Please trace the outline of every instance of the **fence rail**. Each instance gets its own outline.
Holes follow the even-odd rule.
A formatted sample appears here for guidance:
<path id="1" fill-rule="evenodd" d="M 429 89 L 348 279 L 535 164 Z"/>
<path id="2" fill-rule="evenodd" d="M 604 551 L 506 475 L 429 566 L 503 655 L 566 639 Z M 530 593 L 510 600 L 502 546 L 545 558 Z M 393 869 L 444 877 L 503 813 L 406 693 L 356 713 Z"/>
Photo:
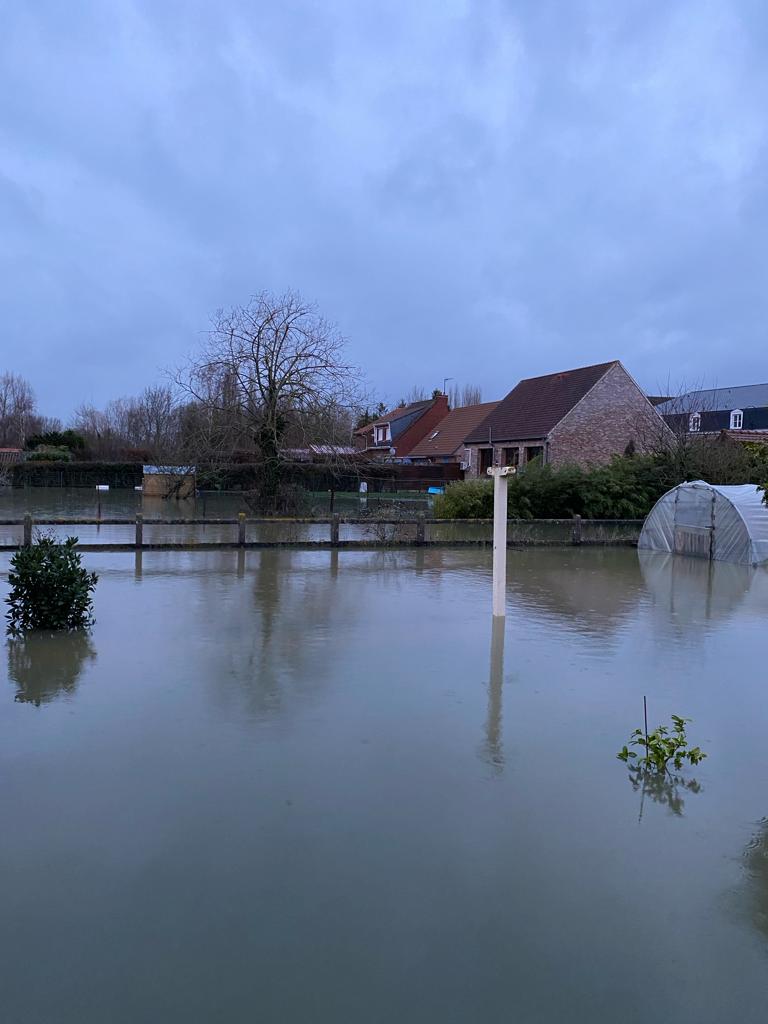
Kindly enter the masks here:
<path id="1" fill-rule="evenodd" d="M 86 551 L 196 550 L 287 547 L 302 548 L 450 547 L 483 547 L 492 545 L 491 529 L 492 519 L 434 519 L 422 514 L 409 518 L 358 517 L 335 514 L 325 517 L 284 517 L 250 518 L 241 512 L 237 517 L 211 518 L 144 517 L 141 513 L 133 517 L 46 517 L 0 518 L 0 528 L 22 528 L 22 535 L 13 543 L 0 543 L 0 551 L 10 551 L 32 544 L 35 528 L 106 527 L 132 527 L 135 535 L 132 542 L 78 543 L 78 549 Z M 568 546 L 591 545 L 614 546 L 636 544 L 643 520 L 589 520 L 577 516 L 568 519 L 508 520 L 508 547 L 536 545 Z M 237 527 L 236 535 L 229 539 L 145 540 L 145 530 L 157 527 L 227 527 Z M 253 531 L 267 533 L 293 527 L 327 527 L 327 538 L 255 537 Z M 363 536 L 341 537 L 342 526 L 355 529 Z"/>

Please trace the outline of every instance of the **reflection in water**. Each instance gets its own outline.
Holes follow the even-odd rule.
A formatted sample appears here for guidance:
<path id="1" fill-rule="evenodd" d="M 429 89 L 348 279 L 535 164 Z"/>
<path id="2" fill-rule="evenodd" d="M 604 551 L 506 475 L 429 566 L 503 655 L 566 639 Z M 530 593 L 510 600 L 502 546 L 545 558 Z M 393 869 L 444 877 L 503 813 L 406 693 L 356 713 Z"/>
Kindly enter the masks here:
<path id="1" fill-rule="evenodd" d="M 598 636 L 603 640 L 619 632 L 626 620 L 634 616 L 643 594 L 643 582 L 634 558 L 628 560 L 626 550 L 590 551 L 587 559 L 582 549 L 545 549 L 510 551 L 508 566 L 508 587 L 516 599 L 539 612 L 544 611 L 554 616 L 558 623 L 568 622 L 583 636 Z"/>
<path id="2" fill-rule="evenodd" d="M 200 593 L 209 620 L 216 623 L 223 643 L 210 649 L 210 656 L 217 666 L 214 676 L 224 699 L 244 698 L 250 714 L 260 718 L 278 711 L 293 691 L 315 691 L 332 674 L 339 650 L 336 638 L 362 613 L 355 577 L 341 569 L 339 551 L 324 552 L 317 560 L 287 549 L 277 548 L 255 552 L 247 552 L 242 560 L 238 556 L 236 576 L 244 577 L 248 595 L 244 601 L 221 601 L 221 594 L 211 588 L 203 576 Z M 226 673 L 220 670 L 222 659 L 227 664 Z M 337 586 L 343 578 L 347 586 Z"/>
<path id="3" fill-rule="evenodd" d="M 748 886 L 751 891 L 750 912 L 755 926 L 764 936 L 768 937 L 768 818 L 764 818 L 760 823 L 760 828 L 746 849 L 744 858 L 748 877 Z"/>
<path id="4" fill-rule="evenodd" d="M 500 771 L 504 765 L 502 726 L 502 693 L 504 666 L 505 621 L 503 617 L 493 616 L 492 621 L 490 667 L 488 694 L 488 707 L 486 725 L 486 739 L 484 749 L 485 758 Z"/>
<path id="5" fill-rule="evenodd" d="M 629 776 L 633 789 L 641 793 L 639 814 L 638 821 L 642 820 L 646 796 L 654 802 L 667 807 L 673 815 L 682 817 L 684 812 L 684 801 L 683 794 L 687 792 L 696 794 L 700 792 L 702 787 L 696 779 L 687 779 L 680 775 L 666 774 L 661 774 L 645 771 L 639 767 L 630 769 Z"/>
<path id="6" fill-rule="evenodd" d="M 24 703 L 31 703 L 37 706 L 54 700 L 61 694 L 71 694 L 74 690 L 85 663 L 95 659 L 96 653 L 88 633 L 78 631 L 69 633 L 31 633 L 22 638 L 8 639 L 8 677 L 18 688 L 14 700 Z"/>
<path id="7" fill-rule="evenodd" d="M 672 621 L 678 629 L 703 621 L 716 621 L 728 618 L 736 611 L 752 588 L 757 578 L 765 575 L 763 570 L 728 562 L 712 561 L 685 556 L 639 551 L 638 555 L 645 584 L 663 615 L 665 624 Z"/>

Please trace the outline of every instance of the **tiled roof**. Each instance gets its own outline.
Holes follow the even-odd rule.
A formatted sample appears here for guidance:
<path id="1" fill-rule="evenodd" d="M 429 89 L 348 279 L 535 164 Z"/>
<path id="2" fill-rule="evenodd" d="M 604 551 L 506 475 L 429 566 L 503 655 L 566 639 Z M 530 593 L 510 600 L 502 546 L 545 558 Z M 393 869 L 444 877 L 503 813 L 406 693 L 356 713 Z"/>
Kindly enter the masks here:
<path id="1" fill-rule="evenodd" d="M 547 435 L 564 417 L 618 361 L 604 363 L 523 380 L 468 434 L 466 440 L 471 443 L 496 442 L 519 439 L 540 439 Z"/>
<path id="2" fill-rule="evenodd" d="M 362 434 L 368 432 L 375 426 L 387 424 L 418 411 L 424 410 L 434 402 L 434 399 L 428 399 L 395 408 L 389 411 L 380 417 L 368 424 L 356 430 L 354 434 Z"/>
<path id="3" fill-rule="evenodd" d="M 488 402 L 454 409 L 444 417 L 430 434 L 421 441 L 410 453 L 411 457 L 420 458 L 451 456 L 462 443 L 465 438 L 482 420 L 498 406 L 499 402 Z"/>
<path id="4" fill-rule="evenodd" d="M 657 406 L 659 413 L 665 415 L 698 411 L 727 411 L 768 406 L 768 384 L 755 384 L 732 387 L 693 391 L 673 398 Z"/>

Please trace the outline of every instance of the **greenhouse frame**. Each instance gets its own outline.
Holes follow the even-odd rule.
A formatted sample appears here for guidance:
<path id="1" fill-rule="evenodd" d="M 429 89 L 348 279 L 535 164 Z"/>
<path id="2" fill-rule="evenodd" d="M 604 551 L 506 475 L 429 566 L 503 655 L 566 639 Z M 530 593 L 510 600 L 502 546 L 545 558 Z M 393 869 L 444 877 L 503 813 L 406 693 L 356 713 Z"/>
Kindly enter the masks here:
<path id="1" fill-rule="evenodd" d="M 682 483 L 665 494 L 658 500 L 645 521 L 638 543 L 639 549 L 680 554 L 709 559 L 751 565 L 768 562 L 768 508 L 763 500 L 765 491 L 753 484 L 735 485 L 715 485 L 700 481 Z"/>

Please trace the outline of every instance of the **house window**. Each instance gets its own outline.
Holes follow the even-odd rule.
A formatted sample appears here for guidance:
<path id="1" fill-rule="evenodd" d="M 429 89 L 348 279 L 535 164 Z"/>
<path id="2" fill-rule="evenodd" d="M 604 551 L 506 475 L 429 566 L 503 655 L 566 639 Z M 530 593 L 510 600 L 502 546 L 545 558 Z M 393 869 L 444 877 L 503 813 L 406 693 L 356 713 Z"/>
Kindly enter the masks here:
<path id="1" fill-rule="evenodd" d="M 376 433 L 375 442 L 378 444 L 385 443 L 389 438 L 389 428 L 387 424 L 380 426 L 376 426 Z"/>
<path id="2" fill-rule="evenodd" d="M 701 428 L 701 415 L 697 412 L 695 412 L 690 415 L 689 420 L 689 432 L 699 432 Z"/>
<path id="3" fill-rule="evenodd" d="M 543 446 L 530 446 L 525 448 L 526 460 L 526 464 L 538 459 L 543 462 L 544 449 Z"/>
<path id="4" fill-rule="evenodd" d="M 479 451 L 479 466 L 478 470 L 481 475 L 486 473 L 487 469 L 492 466 L 493 456 L 493 448 L 481 448 Z"/>
<path id="5" fill-rule="evenodd" d="M 741 430 L 743 425 L 743 410 L 732 410 L 730 416 L 730 428 L 734 430 Z"/>
<path id="6" fill-rule="evenodd" d="M 505 447 L 502 452 L 502 465 L 507 466 L 518 466 L 519 462 L 519 448 L 515 447 Z"/>

